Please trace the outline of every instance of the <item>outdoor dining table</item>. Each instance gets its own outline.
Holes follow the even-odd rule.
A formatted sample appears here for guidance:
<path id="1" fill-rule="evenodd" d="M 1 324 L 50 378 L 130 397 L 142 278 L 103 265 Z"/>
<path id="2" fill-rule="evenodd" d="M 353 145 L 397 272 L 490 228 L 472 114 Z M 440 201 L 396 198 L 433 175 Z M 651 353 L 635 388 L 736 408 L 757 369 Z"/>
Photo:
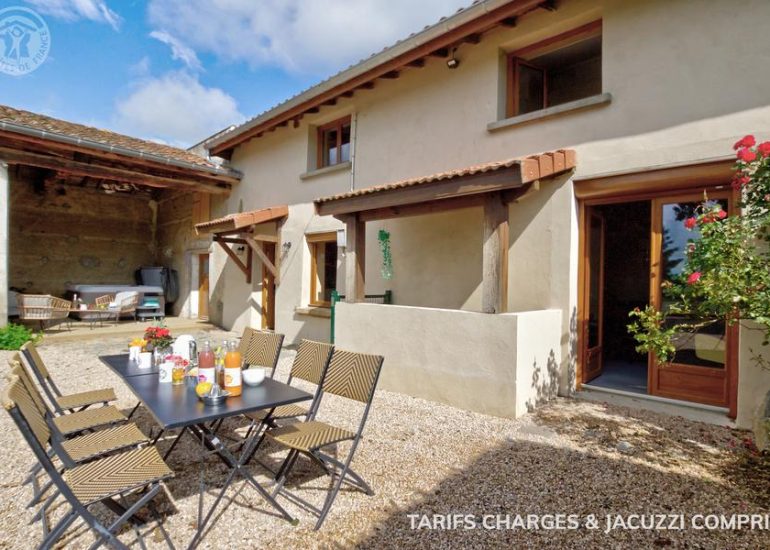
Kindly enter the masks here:
<path id="1" fill-rule="evenodd" d="M 100 360 L 119 376 L 150 413 L 163 431 L 182 428 L 166 455 L 188 429 L 201 443 L 201 480 L 199 498 L 197 531 L 188 548 L 194 548 L 199 542 L 207 524 L 236 475 L 240 475 L 248 482 L 288 521 L 295 521 L 265 488 L 260 485 L 245 467 L 260 439 L 258 430 L 242 444 L 239 457 L 235 456 L 211 427 L 213 423 L 226 418 L 260 410 L 269 410 L 267 421 L 275 408 L 312 399 L 312 394 L 267 377 L 258 387 L 244 385 L 240 396 L 228 397 L 222 405 L 207 406 L 198 398 L 193 384 L 187 383 L 176 385 L 169 383 L 160 383 L 157 372 L 144 374 L 151 369 L 140 369 L 130 361 L 128 354 L 100 356 Z M 205 490 L 204 475 L 204 455 L 214 452 L 230 471 L 216 499 L 203 519 L 203 502 Z"/>

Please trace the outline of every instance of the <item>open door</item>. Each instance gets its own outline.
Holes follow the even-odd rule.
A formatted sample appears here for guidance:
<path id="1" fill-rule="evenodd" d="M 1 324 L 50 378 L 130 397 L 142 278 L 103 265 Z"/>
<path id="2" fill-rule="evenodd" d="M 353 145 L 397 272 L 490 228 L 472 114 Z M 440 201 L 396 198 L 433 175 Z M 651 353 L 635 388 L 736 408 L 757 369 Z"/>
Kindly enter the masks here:
<path id="1" fill-rule="evenodd" d="M 198 318 L 201 320 L 209 320 L 209 254 L 199 254 L 198 279 L 199 284 L 198 293 Z"/>
<path id="2" fill-rule="evenodd" d="M 649 358 L 648 379 L 649 392 L 654 395 L 732 408 L 730 401 L 730 374 L 737 366 L 731 358 L 731 351 L 736 339 L 736 331 L 727 328 L 725 322 L 715 319 L 713 323 L 692 334 L 680 335 L 675 343 L 677 351 L 671 364 L 660 364 L 652 353 Z M 703 199 L 703 195 L 683 195 L 652 200 L 652 240 L 650 302 L 658 309 L 665 311 L 668 306 L 660 285 L 683 272 L 686 262 L 686 250 L 689 240 L 697 241 L 700 236 L 697 230 L 688 231 L 683 224 L 685 219 L 692 216 Z M 709 193 L 709 200 L 720 204 L 723 209 L 731 215 L 733 207 L 730 193 Z M 691 320 L 686 314 L 676 317 L 669 317 L 669 323 L 685 323 Z"/>
<path id="3" fill-rule="evenodd" d="M 262 273 L 262 329 L 275 330 L 275 292 L 276 288 L 274 274 L 263 264 Z M 276 243 L 264 242 L 261 245 L 265 254 L 270 261 L 275 265 L 276 251 Z"/>
<path id="4" fill-rule="evenodd" d="M 601 374 L 603 364 L 604 276 L 605 234 L 605 221 L 602 215 L 592 208 L 588 208 L 586 215 L 585 275 L 584 302 L 585 320 L 583 328 L 584 355 L 583 360 L 583 383 L 588 382 Z"/>

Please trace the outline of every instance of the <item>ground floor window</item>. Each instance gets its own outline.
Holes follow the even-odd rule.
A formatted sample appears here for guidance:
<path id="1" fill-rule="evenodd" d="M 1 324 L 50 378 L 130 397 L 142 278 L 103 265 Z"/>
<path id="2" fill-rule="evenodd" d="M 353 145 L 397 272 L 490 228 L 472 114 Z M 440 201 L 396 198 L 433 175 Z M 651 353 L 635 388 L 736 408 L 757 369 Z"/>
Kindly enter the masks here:
<path id="1" fill-rule="evenodd" d="M 330 306 L 332 292 L 336 289 L 338 252 L 336 232 L 323 233 L 307 235 L 307 241 L 310 249 L 311 259 L 310 305 L 319 306 Z"/>

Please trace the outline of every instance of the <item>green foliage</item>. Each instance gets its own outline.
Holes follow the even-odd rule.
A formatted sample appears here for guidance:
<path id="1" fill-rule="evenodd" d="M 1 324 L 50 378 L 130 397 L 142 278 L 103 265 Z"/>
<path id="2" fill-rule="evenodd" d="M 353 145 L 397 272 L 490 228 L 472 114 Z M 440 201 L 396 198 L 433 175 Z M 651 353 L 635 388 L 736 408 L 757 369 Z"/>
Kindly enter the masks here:
<path id="1" fill-rule="evenodd" d="M 700 238 L 688 240 L 685 264 L 682 273 L 672 277 L 661 284 L 665 307 L 662 312 L 649 305 L 645 310 L 634 310 L 629 314 L 633 321 L 627 327 L 637 342 L 637 352 L 653 352 L 662 363 L 671 362 L 675 353 L 675 342 L 679 334 L 692 333 L 711 324 L 724 321 L 728 326 L 744 320 L 754 320 L 765 331 L 764 346 L 770 341 L 770 142 L 766 142 L 754 148 L 754 138 L 748 135 L 736 144 L 738 160 L 732 186 L 741 193 L 741 215 L 727 216 L 718 202 L 710 201 L 704 195 L 704 201 L 694 210 L 685 212 L 678 218 L 687 229 L 700 231 Z M 664 263 L 670 259 L 665 255 L 668 244 L 664 242 Z M 677 323 L 670 322 L 669 316 L 676 316 Z"/>
<path id="2" fill-rule="evenodd" d="M 390 233 L 384 229 L 380 229 L 378 235 L 382 256 L 382 263 L 381 272 L 382 278 L 388 280 L 392 279 L 393 274 L 392 259 L 390 244 Z"/>
<path id="3" fill-rule="evenodd" d="M 43 337 L 39 334 L 35 333 L 30 329 L 25 326 L 11 323 L 0 329 L 0 350 L 19 350 L 21 346 L 30 341 L 36 343 Z"/>

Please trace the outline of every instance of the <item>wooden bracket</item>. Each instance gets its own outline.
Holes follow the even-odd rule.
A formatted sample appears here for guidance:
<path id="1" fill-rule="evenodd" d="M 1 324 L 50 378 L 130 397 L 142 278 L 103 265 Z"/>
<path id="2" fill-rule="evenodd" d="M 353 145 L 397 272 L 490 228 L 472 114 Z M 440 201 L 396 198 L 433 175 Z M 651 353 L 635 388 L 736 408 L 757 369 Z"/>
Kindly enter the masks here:
<path id="1" fill-rule="evenodd" d="M 242 235 L 243 238 L 249 246 L 260 259 L 265 267 L 268 269 L 275 279 L 275 284 L 278 285 L 280 280 L 280 273 L 276 266 L 268 257 L 262 249 L 258 242 L 250 235 Z"/>
<path id="2" fill-rule="evenodd" d="M 234 262 L 245 275 L 247 284 L 251 284 L 252 278 L 252 260 L 251 250 L 250 248 L 247 260 L 247 265 L 243 262 L 222 237 L 215 235 L 213 240 L 218 243 L 226 253 Z"/>

